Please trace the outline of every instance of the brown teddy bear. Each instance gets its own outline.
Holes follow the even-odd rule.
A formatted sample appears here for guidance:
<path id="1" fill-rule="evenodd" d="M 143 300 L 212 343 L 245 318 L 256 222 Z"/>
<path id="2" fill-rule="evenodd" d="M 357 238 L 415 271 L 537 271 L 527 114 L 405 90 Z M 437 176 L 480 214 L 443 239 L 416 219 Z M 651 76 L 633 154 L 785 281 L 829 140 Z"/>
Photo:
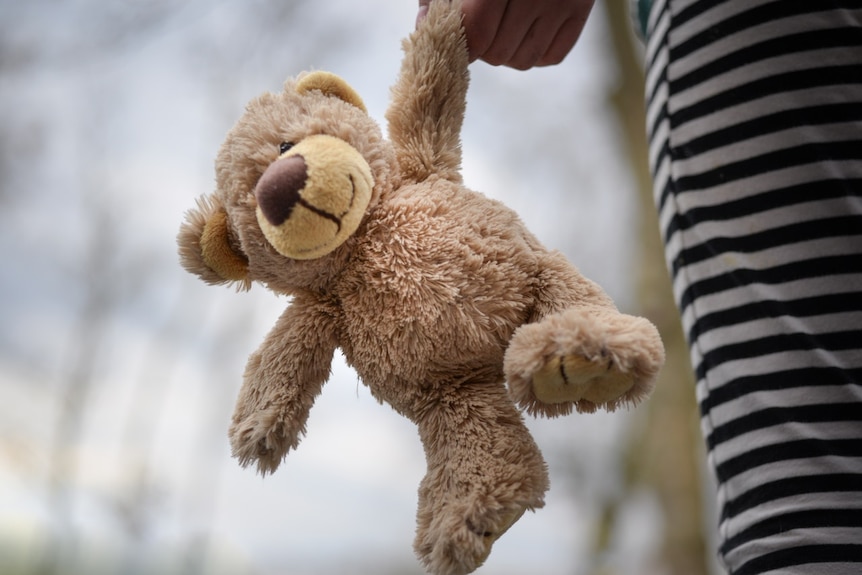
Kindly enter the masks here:
<path id="1" fill-rule="evenodd" d="M 389 141 L 366 111 L 361 99 L 339 76 L 317 71 L 288 80 L 280 94 L 265 94 L 252 101 L 225 141 L 216 160 L 217 190 L 188 213 L 178 237 L 183 266 L 210 284 L 234 284 L 247 289 L 254 280 L 293 298 L 259 349 L 250 356 L 229 433 L 233 454 L 243 466 L 254 462 L 261 473 L 271 473 L 300 441 L 312 404 L 329 376 L 334 351 L 339 348 L 374 396 L 417 424 L 429 470 L 420 484 L 415 551 L 429 572 L 441 575 L 470 573 L 486 559 L 494 541 L 526 511 L 541 507 L 548 484 L 546 465 L 516 406 L 533 415 L 555 416 L 635 403 L 649 393 L 665 356 L 658 332 L 648 320 L 621 314 L 600 287 L 584 277 L 558 252 L 544 248 L 508 207 L 464 187 L 460 173 L 460 139 L 468 82 L 468 60 L 459 2 L 434 2 L 421 26 L 404 43 L 405 56 L 388 111 Z"/>

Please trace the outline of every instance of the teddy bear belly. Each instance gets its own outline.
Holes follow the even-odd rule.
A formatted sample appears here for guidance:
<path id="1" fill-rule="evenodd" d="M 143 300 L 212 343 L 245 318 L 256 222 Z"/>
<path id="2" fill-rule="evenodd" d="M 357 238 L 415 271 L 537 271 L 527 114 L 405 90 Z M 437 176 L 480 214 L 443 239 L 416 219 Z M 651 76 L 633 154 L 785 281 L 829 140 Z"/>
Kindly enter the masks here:
<path id="1" fill-rule="evenodd" d="M 416 400 L 429 401 L 429 391 L 451 389 L 467 382 L 497 383 L 504 385 L 503 358 L 506 346 L 518 322 L 511 318 L 504 322 L 502 318 L 482 317 L 480 321 L 453 320 L 461 315 L 456 307 L 440 310 L 435 320 L 419 319 L 390 323 L 384 319 L 387 313 L 382 312 L 375 318 L 366 318 L 363 329 L 351 330 L 350 337 L 341 344 L 346 359 L 377 399 L 385 401 L 407 416 L 414 411 Z"/>

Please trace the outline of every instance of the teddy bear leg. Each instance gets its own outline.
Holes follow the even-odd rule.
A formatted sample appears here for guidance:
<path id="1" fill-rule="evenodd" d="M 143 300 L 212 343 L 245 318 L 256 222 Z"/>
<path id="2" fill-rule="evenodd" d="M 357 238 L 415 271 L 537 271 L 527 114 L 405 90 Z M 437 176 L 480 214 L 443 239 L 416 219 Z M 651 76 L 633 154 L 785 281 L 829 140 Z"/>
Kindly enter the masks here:
<path id="1" fill-rule="evenodd" d="M 664 360 L 664 350 L 658 331 L 648 320 L 620 313 L 613 308 L 591 308 L 587 309 L 572 309 L 545 317 L 541 321 L 523 326 L 515 333 L 506 352 L 505 369 L 512 396 L 518 404 L 530 413 L 549 416 L 564 415 L 574 409 L 588 413 L 600 407 L 612 410 L 622 404 L 636 403 L 649 394 Z"/>
<path id="2" fill-rule="evenodd" d="M 419 421 L 420 436 L 425 447 L 428 471 L 420 486 L 415 551 L 426 568 L 435 575 L 458 575 L 472 572 L 484 562 L 496 540 L 529 509 L 539 508 L 544 504 L 543 496 L 548 487 L 547 469 L 540 452 L 503 387 L 496 384 L 476 387 L 454 396 L 449 402 L 440 402 Z"/>

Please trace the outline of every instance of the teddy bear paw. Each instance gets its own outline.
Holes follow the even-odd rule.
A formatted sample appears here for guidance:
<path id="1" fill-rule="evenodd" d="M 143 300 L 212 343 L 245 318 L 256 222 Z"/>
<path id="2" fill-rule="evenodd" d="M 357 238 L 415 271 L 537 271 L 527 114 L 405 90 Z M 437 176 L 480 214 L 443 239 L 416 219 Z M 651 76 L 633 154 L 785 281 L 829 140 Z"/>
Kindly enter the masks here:
<path id="1" fill-rule="evenodd" d="M 256 461 L 259 472 L 264 475 L 275 471 L 291 447 L 291 443 L 286 436 L 283 424 L 278 421 L 277 415 L 274 409 L 265 409 L 243 418 L 235 417 L 229 431 L 229 436 L 233 455 L 244 468 Z"/>
<path id="2" fill-rule="evenodd" d="M 657 328 L 646 319 L 622 314 L 613 310 L 590 311 L 569 310 L 521 327 L 514 335 L 507 350 L 504 367 L 512 396 L 520 406 L 533 415 L 557 416 L 569 413 L 573 408 L 581 412 L 592 412 L 601 406 L 611 411 L 621 405 L 637 403 L 651 392 L 658 372 L 664 361 L 664 350 Z"/>

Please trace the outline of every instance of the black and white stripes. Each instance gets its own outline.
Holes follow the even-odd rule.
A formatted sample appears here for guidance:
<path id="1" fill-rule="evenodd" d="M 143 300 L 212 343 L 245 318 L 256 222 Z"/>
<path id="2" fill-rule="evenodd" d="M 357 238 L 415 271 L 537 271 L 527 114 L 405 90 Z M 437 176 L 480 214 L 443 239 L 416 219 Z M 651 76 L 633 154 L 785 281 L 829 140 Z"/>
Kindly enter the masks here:
<path id="1" fill-rule="evenodd" d="M 720 554 L 730 574 L 781 573 L 862 574 L 862 1 L 657 0 L 649 15 L 647 57 L 647 118 L 657 206 L 676 298 L 690 345 L 709 460 L 719 482 Z"/>

